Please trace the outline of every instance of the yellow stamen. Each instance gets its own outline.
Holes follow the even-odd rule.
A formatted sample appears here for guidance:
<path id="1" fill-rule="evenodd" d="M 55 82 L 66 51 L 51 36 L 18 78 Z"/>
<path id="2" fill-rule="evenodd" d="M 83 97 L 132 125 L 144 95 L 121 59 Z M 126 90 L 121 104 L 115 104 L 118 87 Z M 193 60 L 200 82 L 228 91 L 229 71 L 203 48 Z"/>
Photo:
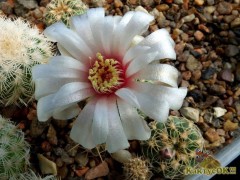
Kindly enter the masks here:
<path id="1" fill-rule="evenodd" d="M 96 91 L 97 92 L 102 94 L 111 93 L 124 83 L 123 80 L 122 75 L 123 77 L 123 72 L 120 65 L 118 61 L 114 59 L 104 59 L 104 57 L 99 53 L 96 54 L 97 59 L 89 71 L 89 75 L 88 78 L 91 82 L 93 87 Z"/>

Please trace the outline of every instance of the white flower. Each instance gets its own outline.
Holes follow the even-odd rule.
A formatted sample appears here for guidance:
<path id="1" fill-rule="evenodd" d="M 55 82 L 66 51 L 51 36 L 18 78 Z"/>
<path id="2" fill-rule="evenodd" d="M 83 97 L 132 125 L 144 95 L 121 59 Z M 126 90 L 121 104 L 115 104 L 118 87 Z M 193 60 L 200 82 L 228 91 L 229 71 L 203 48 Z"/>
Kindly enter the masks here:
<path id="1" fill-rule="evenodd" d="M 180 108 L 187 91 L 186 88 L 177 88 L 178 71 L 172 65 L 151 63 L 157 60 L 166 58 L 175 59 L 174 43 L 169 34 L 165 29 L 156 31 L 144 39 L 137 45 L 131 46 L 132 41 L 135 36 L 141 34 L 146 31 L 153 17 L 143 12 L 128 12 L 123 17 L 115 16 L 105 16 L 103 8 L 89 9 L 85 15 L 72 17 L 69 30 L 63 23 L 56 23 L 49 27 L 45 31 L 45 35 L 58 43 L 58 47 L 62 55 L 53 57 L 48 65 L 38 65 L 33 68 L 33 77 L 36 82 L 36 99 L 39 99 L 37 109 L 39 121 L 46 121 L 52 116 L 58 119 L 68 119 L 79 115 L 73 126 L 70 136 L 75 141 L 79 143 L 86 148 L 92 149 L 98 144 L 106 143 L 108 151 L 111 153 L 129 146 L 128 139 L 147 140 L 150 136 L 150 130 L 146 123 L 139 115 L 136 109 L 139 109 L 148 116 L 158 121 L 165 121 L 168 116 L 170 108 L 176 110 Z M 79 114 L 78 102 L 90 97 L 87 104 Z M 142 80 L 151 81 L 151 83 L 143 83 Z"/>

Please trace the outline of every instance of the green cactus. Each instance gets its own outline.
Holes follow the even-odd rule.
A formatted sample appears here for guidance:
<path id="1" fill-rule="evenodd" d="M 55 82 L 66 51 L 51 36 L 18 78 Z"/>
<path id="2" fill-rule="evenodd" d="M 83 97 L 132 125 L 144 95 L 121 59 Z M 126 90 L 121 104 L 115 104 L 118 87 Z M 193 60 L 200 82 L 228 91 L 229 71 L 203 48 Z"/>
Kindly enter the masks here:
<path id="1" fill-rule="evenodd" d="M 47 5 L 46 9 L 46 13 L 44 15 L 44 21 L 47 26 L 49 26 L 54 23 L 61 20 L 62 22 L 68 26 L 69 26 L 69 18 L 75 15 L 80 15 L 85 13 L 88 8 L 86 4 L 85 4 L 80 0 L 53 0 Z"/>
<path id="2" fill-rule="evenodd" d="M 148 165 L 149 163 L 141 158 L 137 157 L 130 159 L 129 161 L 123 164 L 123 172 L 126 180 L 149 180 L 152 174 L 150 170 L 149 169 Z"/>
<path id="3" fill-rule="evenodd" d="M 0 116 L 0 174 L 1 180 L 9 179 L 11 177 L 16 177 L 21 173 L 25 171 L 27 166 L 29 163 L 28 158 L 29 160 L 29 149 L 30 151 L 29 144 L 25 141 L 24 137 L 24 133 L 19 129 L 10 121 Z"/>
<path id="4" fill-rule="evenodd" d="M 152 132 L 150 139 L 146 141 L 141 141 L 142 151 L 145 157 L 147 157 L 153 166 L 153 170 L 157 173 L 163 173 L 164 177 L 172 179 L 177 178 L 181 178 L 184 174 L 184 169 L 187 167 L 193 167 L 197 165 L 196 154 L 196 149 L 203 150 L 204 141 L 200 131 L 196 125 L 191 121 L 190 121 L 185 118 L 174 116 L 169 116 L 168 120 L 164 123 L 153 121 L 150 125 Z"/>
<path id="5" fill-rule="evenodd" d="M 52 52 L 53 46 L 42 34 L 41 35 L 36 27 L 31 27 L 30 24 L 18 18 L 13 21 L 4 17 L 0 17 L 0 79 L 0 106 L 7 106 L 13 104 L 27 104 L 33 99 L 34 89 L 34 84 L 32 81 L 31 70 L 34 65 L 39 64 L 47 63 L 49 58 L 53 55 Z"/>
<path id="6" fill-rule="evenodd" d="M 39 177 L 41 176 L 36 175 L 34 171 L 30 170 L 26 172 L 21 174 L 16 178 L 17 177 L 12 177 L 8 180 L 57 180 L 57 177 L 56 177 L 52 175 L 47 176 L 43 178 Z"/>

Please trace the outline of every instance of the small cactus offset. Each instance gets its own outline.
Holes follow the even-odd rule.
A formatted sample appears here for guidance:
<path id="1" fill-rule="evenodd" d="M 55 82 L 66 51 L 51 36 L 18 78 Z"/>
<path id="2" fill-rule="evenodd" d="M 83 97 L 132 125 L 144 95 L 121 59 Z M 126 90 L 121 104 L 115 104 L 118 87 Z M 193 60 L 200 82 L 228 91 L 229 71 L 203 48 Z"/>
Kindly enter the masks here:
<path id="1" fill-rule="evenodd" d="M 33 99 L 34 89 L 34 84 L 32 81 L 31 70 L 34 65 L 39 64 L 47 63 L 52 54 L 53 45 L 48 42 L 46 38 L 42 34 L 41 35 L 36 27 L 30 27 L 30 24 L 20 19 L 11 20 L 0 16 L 0 78 L 0 106 L 5 106 L 13 104 L 25 104 L 25 105 Z"/>
<path id="2" fill-rule="evenodd" d="M 69 26 L 69 18 L 75 15 L 80 15 L 85 13 L 88 8 L 86 4 L 85 4 L 80 0 L 53 0 L 47 5 L 46 9 L 46 13 L 44 15 L 44 21 L 47 26 L 49 26 L 54 23 L 60 21 L 61 21 L 68 26 Z"/>
<path id="3" fill-rule="evenodd" d="M 138 157 L 136 157 L 129 160 L 129 161 L 123 164 L 123 172 L 126 180 L 149 180 L 151 176 L 152 173 L 151 172 L 149 169 L 148 164 L 148 162 Z"/>
<path id="4" fill-rule="evenodd" d="M 141 142 L 143 154 L 149 159 L 153 166 L 153 170 L 158 173 L 160 172 L 167 178 L 173 179 L 177 177 L 181 177 L 184 176 L 184 171 L 186 167 L 193 167 L 197 165 L 196 154 L 196 150 L 198 149 L 202 150 L 203 148 L 204 141 L 200 131 L 196 125 L 191 121 L 190 121 L 185 118 L 174 116 L 169 116 L 168 120 L 164 123 L 158 123 L 155 121 L 149 124 L 152 130 L 151 138 L 149 140 Z"/>
<path id="5" fill-rule="evenodd" d="M 24 137 L 24 133 L 20 130 L 8 120 L 0 116 L 0 174 L 1 180 L 3 180 L 16 177 L 21 173 L 23 173 L 26 169 L 26 168 L 29 163 L 28 158 L 29 160 L 29 153 L 30 149 L 29 144 L 25 141 Z"/>

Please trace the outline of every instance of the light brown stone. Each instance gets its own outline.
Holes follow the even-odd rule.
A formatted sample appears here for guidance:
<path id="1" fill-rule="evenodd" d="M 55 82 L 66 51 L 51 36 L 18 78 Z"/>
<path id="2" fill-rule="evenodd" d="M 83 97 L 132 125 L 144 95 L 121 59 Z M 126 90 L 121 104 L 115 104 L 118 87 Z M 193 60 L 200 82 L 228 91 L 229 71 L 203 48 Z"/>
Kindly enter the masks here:
<path id="1" fill-rule="evenodd" d="M 204 35 L 201 31 L 197 30 L 194 34 L 195 39 L 198 41 L 199 41 L 203 40 L 204 36 Z"/>
<path id="2" fill-rule="evenodd" d="M 227 131 L 233 131 L 237 129 L 238 127 L 238 123 L 233 123 L 232 121 L 228 120 L 224 123 L 224 130 Z"/>
<path id="3" fill-rule="evenodd" d="M 209 128 L 205 133 L 206 138 L 211 142 L 214 142 L 219 140 L 220 138 L 220 137 L 216 131 L 215 129 L 211 128 Z"/>
<path id="4" fill-rule="evenodd" d="M 104 161 L 102 163 L 95 167 L 90 169 L 91 170 L 88 170 L 85 176 L 85 179 L 89 180 L 94 179 L 98 177 L 106 176 L 109 172 L 108 164 Z"/>

